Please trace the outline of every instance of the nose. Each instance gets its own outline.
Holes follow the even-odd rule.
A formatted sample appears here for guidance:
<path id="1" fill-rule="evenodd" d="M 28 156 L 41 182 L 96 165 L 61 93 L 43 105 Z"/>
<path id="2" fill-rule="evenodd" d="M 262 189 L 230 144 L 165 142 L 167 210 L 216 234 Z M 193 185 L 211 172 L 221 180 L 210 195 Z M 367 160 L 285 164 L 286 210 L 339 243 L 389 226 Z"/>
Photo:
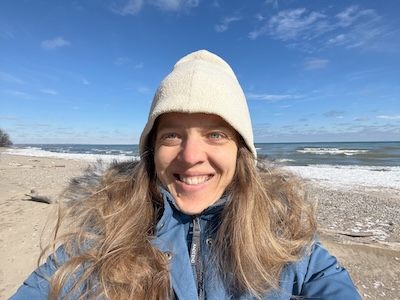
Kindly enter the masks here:
<path id="1" fill-rule="evenodd" d="M 201 163 L 205 161 L 207 156 L 205 150 L 205 149 L 200 137 L 196 136 L 190 136 L 183 141 L 181 150 L 178 156 L 179 161 L 188 165 L 195 165 Z"/>

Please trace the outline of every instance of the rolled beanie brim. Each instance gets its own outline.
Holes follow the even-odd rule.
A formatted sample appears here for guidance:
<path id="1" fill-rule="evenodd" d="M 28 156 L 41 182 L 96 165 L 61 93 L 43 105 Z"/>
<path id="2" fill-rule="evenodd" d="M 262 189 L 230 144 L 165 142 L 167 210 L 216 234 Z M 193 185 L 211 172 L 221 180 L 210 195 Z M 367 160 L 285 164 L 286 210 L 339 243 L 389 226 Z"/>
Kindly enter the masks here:
<path id="1" fill-rule="evenodd" d="M 150 111 L 147 123 L 142 133 L 139 145 L 141 155 L 146 149 L 148 136 L 154 125 L 156 118 L 162 114 L 171 112 L 192 113 L 201 113 L 218 115 L 234 128 L 241 136 L 249 149 L 253 154 L 256 159 L 257 155 L 253 140 L 253 134 L 250 117 L 246 100 L 242 89 L 232 69 L 226 62 L 216 55 L 205 50 L 200 50 L 184 57 L 176 63 L 171 73 L 162 81 L 155 94 Z"/>

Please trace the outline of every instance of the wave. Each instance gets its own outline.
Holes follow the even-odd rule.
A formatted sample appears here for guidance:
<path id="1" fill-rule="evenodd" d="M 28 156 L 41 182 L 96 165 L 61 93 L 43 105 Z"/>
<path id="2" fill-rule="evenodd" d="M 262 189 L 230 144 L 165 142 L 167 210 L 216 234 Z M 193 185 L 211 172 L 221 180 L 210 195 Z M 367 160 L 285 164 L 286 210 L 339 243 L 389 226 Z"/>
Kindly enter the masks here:
<path id="1" fill-rule="evenodd" d="M 119 153 L 111 154 L 105 154 L 105 152 L 96 154 L 92 153 L 79 153 L 57 152 L 49 151 L 34 147 L 30 148 L 18 149 L 8 149 L 5 153 L 16 155 L 30 156 L 39 157 L 51 157 L 67 159 L 76 160 L 84 160 L 89 162 L 93 162 L 98 160 L 109 161 L 117 160 L 118 161 L 135 160 L 139 160 L 141 156 L 135 155 L 127 155 Z"/>
<path id="2" fill-rule="evenodd" d="M 335 165 L 314 165 L 310 166 L 287 166 L 286 168 L 296 173 L 302 177 L 330 187 L 348 188 L 355 189 L 366 189 L 364 188 L 379 190 L 387 188 L 395 190 L 400 190 L 400 167 L 398 166 L 385 167 L 377 166 L 359 166 L 355 165 L 351 166 Z"/>
<path id="3" fill-rule="evenodd" d="M 339 155 L 352 156 L 360 154 L 368 153 L 369 151 L 370 150 L 360 149 L 347 149 L 333 148 L 313 147 L 308 147 L 301 149 L 299 149 L 296 151 L 305 154 L 330 155 Z"/>

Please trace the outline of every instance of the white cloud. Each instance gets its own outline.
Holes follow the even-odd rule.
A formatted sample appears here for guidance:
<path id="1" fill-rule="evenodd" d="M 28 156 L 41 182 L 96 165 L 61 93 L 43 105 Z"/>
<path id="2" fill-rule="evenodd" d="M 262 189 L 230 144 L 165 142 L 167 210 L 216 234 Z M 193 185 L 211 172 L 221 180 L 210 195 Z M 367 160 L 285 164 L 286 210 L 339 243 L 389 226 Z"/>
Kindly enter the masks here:
<path id="1" fill-rule="evenodd" d="M 344 34 L 340 34 L 336 36 L 332 38 L 331 37 L 328 41 L 328 44 L 333 44 L 331 45 L 335 44 L 337 45 L 344 44 L 346 41 L 346 35 Z"/>
<path id="2" fill-rule="evenodd" d="M 141 69 L 144 67 L 144 63 L 142 62 L 136 63 L 134 66 L 132 59 L 128 57 L 118 57 L 114 62 L 114 64 L 120 67 L 123 66 L 132 66 L 136 69 Z"/>
<path id="3" fill-rule="evenodd" d="M 12 96 L 21 97 L 27 99 L 31 99 L 31 95 L 27 94 L 28 93 L 13 90 L 9 90 L 4 92 L 7 94 L 8 94 Z"/>
<path id="4" fill-rule="evenodd" d="M 250 93 L 246 94 L 247 99 L 252 100 L 265 100 L 273 102 L 275 102 L 287 99 L 295 98 L 299 98 L 299 96 L 295 95 L 284 94 L 280 95 L 274 94 L 263 94 Z"/>
<path id="5" fill-rule="evenodd" d="M 343 27 L 347 27 L 351 25 L 357 21 L 360 18 L 364 16 L 373 17 L 375 17 L 375 13 L 374 11 L 370 9 L 366 10 L 362 10 L 360 11 L 358 6 L 350 6 L 343 11 L 337 14 L 336 17 L 338 20 L 338 25 L 342 26 Z"/>
<path id="6" fill-rule="evenodd" d="M 239 16 L 233 16 L 231 17 L 225 17 L 220 24 L 215 25 L 214 27 L 217 32 L 223 32 L 229 29 L 229 27 L 230 23 L 234 22 L 239 21 L 243 18 Z"/>
<path id="7" fill-rule="evenodd" d="M 115 13 L 119 14 L 123 16 L 128 15 L 134 15 L 140 12 L 144 4 L 143 0 L 125 0 L 121 1 L 114 1 L 110 8 L 111 11 Z"/>
<path id="8" fill-rule="evenodd" d="M 146 87 L 139 87 L 138 89 L 137 87 L 137 92 L 141 94 L 145 94 L 145 95 L 150 93 L 150 89 Z"/>
<path id="9" fill-rule="evenodd" d="M 183 9 L 189 8 L 196 7 L 199 5 L 199 0 L 149 0 L 149 3 L 158 7 L 166 11 L 177 11 Z"/>
<path id="10" fill-rule="evenodd" d="M 268 5 L 270 5 L 274 8 L 278 8 L 278 1 L 276 0 L 265 0 L 265 4 Z"/>
<path id="11" fill-rule="evenodd" d="M 60 47 L 69 46 L 71 43 L 63 38 L 64 37 L 58 37 L 52 40 L 48 40 L 42 41 L 41 46 L 42 44 L 42 48 L 50 50 L 52 50 Z"/>
<path id="12" fill-rule="evenodd" d="M 46 94 L 56 95 L 58 94 L 55 90 L 51 89 L 40 89 L 39 91 Z"/>
<path id="13" fill-rule="evenodd" d="M 131 63 L 133 61 L 129 58 L 125 57 L 119 57 L 115 60 L 114 64 L 118 66 L 123 66 Z"/>
<path id="14" fill-rule="evenodd" d="M 259 27 L 247 35 L 251 39 L 255 39 L 261 36 L 267 36 L 285 42 L 289 42 L 288 47 L 295 48 L 307 52 L 314 52 L 323 48 L 341 46 L 349 48 L 361 47 L 378 50 L 383 48 L 376 46 L 380 38 L 392 33 L 389 29 L 382 25 L 381 19 L 373 9 L 362 9 L 357 6 L 351 6 L 346 8 L 334 15 L 328 15 L 326 10 L 324 13 L 316 11 L 308 11 L 304 8 L 291 9 L 280 11 L 269 19 L 260 22 Z M 313 43 L 314 47 L 310 47 L 311 43 Z"/>
<path id="15" fill-rule="evenodd" d="M 136 69 L 142 69 L 144 67 L 144 63 L 142 62 L 139 63 L 134 66 Z"/>
<path id="16" fill-rule="evenodd" d="M 376 117 L 382 119 L 395 120 L 400 120 L 400 115 L 395 115 L 391 116 L 385 115 L 381 115 Z"/>
<path id="17" fill-rule="evenodd" d="M 329 60 L 316 58 L 307 58 L 305 62 L 305 69 L 308 70 L 315 70 L 320 69 L 326 67 L 329 62 Z"/>
<path id="18" fill-rule="evenodd" d="M 110 10 L 115 13 L 119 14 L 123 16 L 128 15 L 135 15 L 139 13 L 143 8 L 145 4 L 153 5 L 159 8 L 164 11 L 178 11 L 184 9 L 195 7 L 199 6 L 199 0 L 146 0 L 148 1 L 142 0 L 113 0 Z"/>
<path id="19" fill-rule="evenodd" d="M 260 14 L 256 14 L 255 17 L 258 21 L 262 21 L 266 18 L 264 17 Z"/>
<path id="20" fill-rule="evenodd" d="M 317 12 L 312 12 L 307 14 L 305 7 L 300 9 L 296 9 L 281 11 L 270 19 L 259 28 L 249 33 L 249 39 L 255 39 L 262 35 L 266 35 L 276 39 L 285 41 L 302 39 L 308 36 L 314 36 L 319 34 L 318 30 L 321 30 L 327 26 L 323 21 L 326 17 L 325 15 Z"/>
<path id="21" fill-rule="evenodd" d="M 280 12 L 276 15 L 271 18 L 268 23 L 269 34 L 279 39 L 286 41 L 286 40 L 297 39 L 301 37 L 308 36 L 312 32 L 314 32 L 316 27 L 315 24 L 321 20 L 326 18 L 326 16 L 320 13 L 316 12 L 306 13 L 306 9 L 300 9 L 288 10 Z"/>

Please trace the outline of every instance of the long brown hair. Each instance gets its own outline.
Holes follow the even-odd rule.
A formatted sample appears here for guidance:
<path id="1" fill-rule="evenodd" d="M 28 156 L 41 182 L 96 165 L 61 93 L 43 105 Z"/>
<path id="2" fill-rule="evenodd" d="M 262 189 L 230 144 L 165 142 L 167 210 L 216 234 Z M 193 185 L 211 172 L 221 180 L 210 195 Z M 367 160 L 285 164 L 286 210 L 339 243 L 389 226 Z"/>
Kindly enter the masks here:
<path id="1" fill-rule="evenodd" d="M 235 176 L 230 188 L 231 198 L 224 210 L 221 224 L 217 234 L 215 245 L 215 253 L 219 267 L 220 274 L 234 274 L 230 279 L 223 276 L 228 286 L 233 287 L 233 292 L 240 294 L 249 292 L 258 297 L 272 289 L 279 289 L 279 277 L 285 264 L 296 261 L 311 247 L 316 228 L 316 222 L 314 216 L 315 206 L 306 201 L 306 196 L 301 180 L 289 172 L 274 167 L 268 168 L 255 167 L 253 156 L 245 147 L 241 147 Z"/>
<path id="2" fill-rule="evenodd" d="M 59 262 L 59 267 L 54 276 L 49 279 L 51 287 L 49 299 L 59 299 L 60 295 L 67 292 L 66 299 L 71 295 L 79 295 L 80 299 L 95 298 L 101 295 L 108 299 L 162 299 L 173 298 L 167 259 L 151 242 L 154 238 L 154 228 L 163 210 L 160 192 L 154 169 L 154 160 L 152 151 L 147 151 L 139 162 L 124 165 L 118 164 L 111 167 L 102 175 L 98 187 L 91 184 L 73 184 L 66 193 L 66 199 L 73 199 L 77 193 L 87 195 L 83 201 L 67 201 L 61 212 L 53 245 L 61 243 L 63 248 L 69 259 Z M 316 227 L 312 209 L 308 208 L 298 180 L 287 172 L 266 169 L 262 170 L 256 166 L 252 153 L 242 144 L 238 153 L 236 176 L 227 191 L 231 197 L 223 211 L 222 222 L 218 230 L 213 251 L 221 276 L 236 293 L 250 292 L 256 297 L 274 288 L 279 288 L 279 276 L 285 264 L 298 260 L 312 240 Z M 60 235 L 58 231 L 63 223 L 68 224 L 66 232 Z M 232 274 L 228 280 L 227 273 Z"/>

